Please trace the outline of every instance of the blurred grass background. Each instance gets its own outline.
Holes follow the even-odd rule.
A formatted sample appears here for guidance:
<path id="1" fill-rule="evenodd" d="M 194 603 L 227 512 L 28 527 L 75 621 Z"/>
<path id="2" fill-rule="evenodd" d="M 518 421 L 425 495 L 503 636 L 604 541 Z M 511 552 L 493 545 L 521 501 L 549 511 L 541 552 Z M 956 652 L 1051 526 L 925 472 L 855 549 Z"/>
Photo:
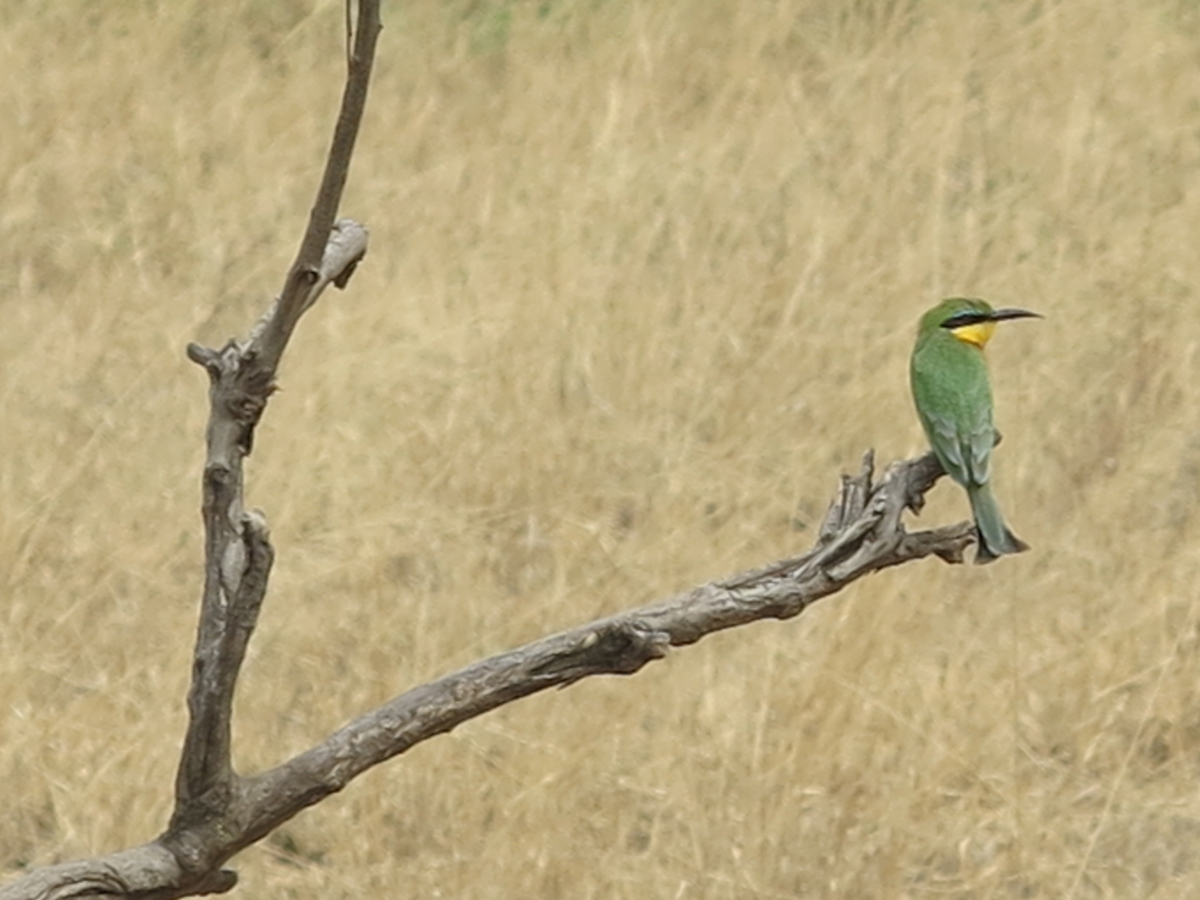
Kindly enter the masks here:
<path id="1" fill-rule="evenodd" d="M 300 326 L 248 466 L 248 501 L 267 511 L 280 557 L 239 695 L 235 739 L 240 769 L 267 767 L 406 687 L 521 642 L 806 548 L 837 480 L 872 445 L 884 461 L 924 450 L 906 390 L 906 361 L 918 315 L 943 295 L 965 293 L 1041 311 L 1047 319 L 1003 328 L 990 349 L 1003 434 L 995 480 L 1010 523 L 1035 551 L 985 569 L 922 562 L 863 581 L 794 620 L 720 634 L 631 679 L 599 679 L 502 709 L 369 774 L 237 859 L 244 896 L 535 898 L 1193 897 L 1200 882 L 1197 497 L 1200 490 L 1200 188 L 1200 6 L 1187 0 L 1049 2 L 561 0 L 387 3 L 376 77 L 343 211 L 371 227 L 372 249 L 346 293 L 331 292 Z M 342 85 L 341 5 L 327 0 L 7 1 L 0 12 L 0 648 L 0 872 L 122 848 L 154 837 L 168 818 L 201 575 L 199 494 L 207 384 L 182 347 L 243 334 L 281 284 L 307 217 Z M 967 515 L 962 493 L 942 484 L 920 521 L 942 525 Z"/>

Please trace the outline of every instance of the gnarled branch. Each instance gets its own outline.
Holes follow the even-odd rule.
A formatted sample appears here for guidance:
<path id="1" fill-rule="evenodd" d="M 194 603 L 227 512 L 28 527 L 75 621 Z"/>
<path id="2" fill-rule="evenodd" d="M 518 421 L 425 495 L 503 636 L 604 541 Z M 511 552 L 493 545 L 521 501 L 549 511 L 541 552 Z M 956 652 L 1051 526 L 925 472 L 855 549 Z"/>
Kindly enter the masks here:
<path id="1" fill-rule="evenodd" d="M 405 693 L 348 724 L 306 752 L 266 772 L 243 777 L 232 770 L 230 719 L 236 681 L 265 596 L 274 554 L 264 516 L 244 508 L 243 461 L 252 449 L 254 431 L 275 387 L 276 371 L 296 324 L 330 283 L 342 288 L 367 250 L 367 230 L 348 218 L 334 222 L 364 106 L 379 25 L 378 0 L 360 0 L 343 102 L 322 182 L 300 250 L 278 299 L 244 340 L 232 340 L 219 350 L 190 344 L 187 354 L 210 375 L 210 415 L 203 483 L 206 569 L 189 699 L 189 722 L 177 775 L 175 808 L 166 832 L 148 844 L 101 858 L 40 868 L 0 889 L 0 900 L 125 896 L 156 900 L 229 891 L 238 878 L 222 864 L 302 810 L 341 789 L 362 772 L 472 718 L 530 694 L 601 674 L 633 674 L 674 647 L 691 644 L 711 633 L 766 618 L 790 618 L 869 572 L 932 555 L 957 563 L 975 534 L 970 523 L 909 534 L 901 523 L 904 509 L 919 509 L 924 494 L 943 473 L 933 454 L 893 464 L 876 484 L 872 454 L 868 453 L 857 477 L 844 478 L 812 550 L 800 556 L 725 578 L 642 608 L 558 633 L 477 663 Z"/>
<path id="2" fill-rule="evenodd" d="M 789 619 L 869 573 L 932 555 L 957 564 L 976 535 L 970 522 L 910 534 L 901 523 L 904 510 L 919 508 L 925 494 L 944 473 L 933 454 L 891 464 L 880 481 L 875 482 L 873 454 L 867 453 L 858 476 L 844 477 L 820 530 L 817 544 L 807 553 L 712 582 L 654 604 L 564 631 L 481 661 L 402 694 L 344 726 L 311 749 L 266 772 L 250 776 L 228 775 L 219 802 L 202 806 L 205 815 L 174 819 L 168 832 L 148 845 L 100 859 L 44 868 L 0 890 L 0 900 L 37 897 L 128 896 L 168 898 L 229 890 L 237 878 L 221 864 L 301 811 L 342 788 L 364 771 L 490 710 L 551 687 L 565 687 L 591 675 L 631 675 L 677 646 L 693 644 L 708 634 L 767 618 Z"/>
<path id="3" fill-rule="evenodd" d="M 237 788 L 230 761 L 230 720 L 234 687 L 264 595 L 273 555 L 265 522 L 259 514 L 243 510 L 243 459 L 252 451 L 254 430 L 275 387 L 276 370 L 296 324 L 330 283 L 343 288 L 367 250 L 367 229 L 350 219 L 335 221 L 363 114 L 380 25 L 378 0 L 360 0 L 348 61 L 346 85 L 325 172 L 295 261 L 288 273 L 282 293 L 244 341 L 231 340 L 220 351 L 193 344 L 188 346 L 188 357 L 204 367 L 210 376 L 210 413 L 203 484 L 206 574 L 191 688 L 188 696 L 189 722 L 176 782 L 176 806 L 166 838 L 186 869 L 204 873 L 213 867 L 207 853 L 193 853 L 188 842 L 175 841 L 171 836 L 219 816 Z"/>
<path id="4" fill-rule="evenodd" d="M 968 523 L 908 534 L 900 520 L 903 509 L 913 507 L 943 473 L 933 454 L 892 464 L 879 484 L 873 483 L 873 457 L 868 453 L 858 476 L 845 479 L 827 514 L 817 546 L 806 554 L 706 584 L 651 605 L 559 633 L 471 665 L 445 677 L 409 691 L 353 721 L 305 753 L 252 779 L 257 795 L 254 816 L 266 830 L 345 785 L 363 771 L 487 711 L 551 687 L 564 687 L 590 675 L 631 675 L 650 662 L 663 658 L 671 647 L 689 645 L 715 632 L 767 618 L 788 619 L 868 573 L 931 555 L 960 564 L 966 547 L 974 541 L 974 527 Z"/>

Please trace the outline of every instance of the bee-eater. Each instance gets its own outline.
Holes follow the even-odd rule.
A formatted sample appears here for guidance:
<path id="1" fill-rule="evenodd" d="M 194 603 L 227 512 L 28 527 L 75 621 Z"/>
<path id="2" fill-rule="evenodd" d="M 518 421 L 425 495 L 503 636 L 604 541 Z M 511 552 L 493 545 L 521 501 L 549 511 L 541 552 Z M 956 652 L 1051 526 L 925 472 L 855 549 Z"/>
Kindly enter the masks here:
<path id="1" fill-rule="evenodd" d="M 943 301 L 922 316 L 910 366 L 911 387 L 918 415 L 932 448 L 946 473 L 967 490 L 977 530 L 976 564 L 987 563 L 1001 555 L 1027 551 L 1028 547 L 1008 529 L 990 487 L 990 458 L 998 438 L 993 422 L 993 399 L 983 350 L 1000 320 L 1040 316 L 1024 309 L 996 309 L 979 299 L 951 298 Z"/>

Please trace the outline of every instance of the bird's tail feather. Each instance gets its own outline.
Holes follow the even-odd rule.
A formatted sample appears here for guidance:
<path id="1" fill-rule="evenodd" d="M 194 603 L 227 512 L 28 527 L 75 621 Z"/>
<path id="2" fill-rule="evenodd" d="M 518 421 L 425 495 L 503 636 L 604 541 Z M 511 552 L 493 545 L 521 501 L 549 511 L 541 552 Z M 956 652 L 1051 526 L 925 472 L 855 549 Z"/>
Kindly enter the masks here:
<path id="1" fill-rule="evenodd" d="M 975 563 L 982 564 L 990 562 L 1002 555 L 1018 553 L 1029 549 L 1028 545 L 1019 539 L 1005 524 L 1000 508 L 988 485 L 970 486 L 968 492 L 978 534 L 978 544 Z"/>

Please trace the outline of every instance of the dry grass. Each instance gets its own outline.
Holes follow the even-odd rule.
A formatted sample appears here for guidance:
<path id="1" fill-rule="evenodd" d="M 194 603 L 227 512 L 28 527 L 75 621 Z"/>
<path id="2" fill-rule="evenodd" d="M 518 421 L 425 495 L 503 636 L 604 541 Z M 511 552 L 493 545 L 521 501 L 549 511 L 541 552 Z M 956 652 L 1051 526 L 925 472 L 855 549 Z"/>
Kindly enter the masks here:
<path id="1" fill-rule="evenodd" d="M 239 859 L 244 896 L 535 898 L 1193 897 L 1200 882 L 1200 664 L 1196 498 L 1200 493 L 1200 317 L 1196 315 L 1200 229 L 1200 22 L 1193 2 L 940 4 L 918 0 L 809 0 L 799 3 L 454 0 L 393 5 L 345 210 L 371 225 L 373 248 L 347 294 L 331 294 L 300 328 L 250 464 L 250 498 L 270 515 L 281 560 L 242 688 L 236 737 L 241 768 L 267 766 L 396 691 L 495 650 L 806 546 L 838 474 L 871 445 L 886 459 L 923 448 L 904 380 L 913 323 L 938 296 L 962 291 L 1044 311 L 1045 322 L 1009 326 L 991 350 L 1003 431 L 997 487 L 1011 522 L 1036 552 L 984 569 L 913 565 L 860 584 L 796 620 L 717 636 L 632 679 L 597 681 L 501 710 L 368 775 Z M 303 226 L 340 86 L 339 6 L 331 2 L 10 2 L 0 8 L 0 410 L 0 870 L 112 850 L 153 837 L 168 814 L 199 581 L 198 483 L 206 384 L 181 348 L 242 332 L 280 283 Z M 961 493 L 943 485 L 925 519 L 945 523 L 966 513 Z"/>

